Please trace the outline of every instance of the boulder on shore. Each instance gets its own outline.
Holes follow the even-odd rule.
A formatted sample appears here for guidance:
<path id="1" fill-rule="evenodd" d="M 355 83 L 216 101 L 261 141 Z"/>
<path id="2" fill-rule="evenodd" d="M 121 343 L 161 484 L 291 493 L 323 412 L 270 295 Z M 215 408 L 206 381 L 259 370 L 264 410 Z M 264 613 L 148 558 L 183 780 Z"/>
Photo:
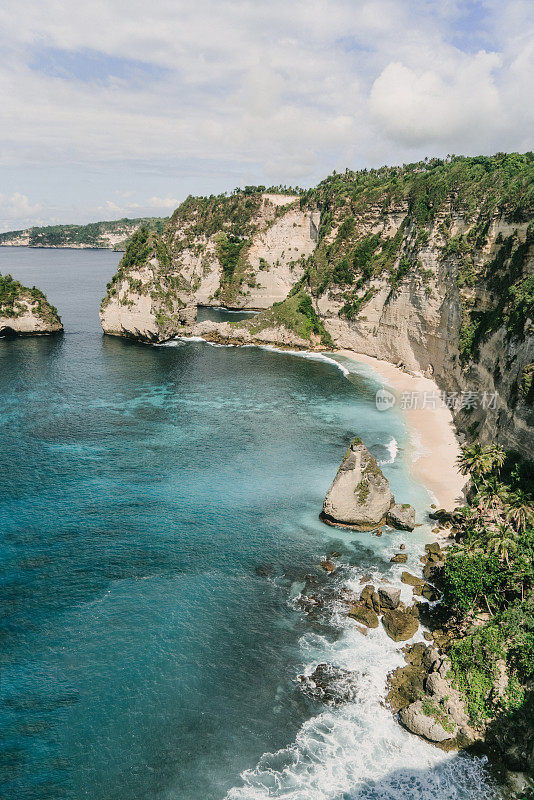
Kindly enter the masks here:
<path id="1" fill-rule="evenodd" d="M 437 601 L 439 598 L 439 592 L 431 585 L 427 583 L 423 583 L 422 585 L 420 584 L 414 587 L 413 592 L 414 596 L 422 596 L 427 600 L 431 602 Z"/>
<path id="2" fill-rule="evenodd" d="M 425 584 L 425 578 L 416 576 L 404 570 L 401 575 L 401 582 L 414 587 L 421 586 Z"/>
<path id="3" fill-rule="evenodd" d="M 351 528 L 363 531 L 371 531 L 385 523 L 387 514 L 394 502 L 387 480 L 360 438 L 354 438 L 347 450 L 337 474 L 325 497 L 321 518 L 328 524 Z"/>
<path id="4" fill-rule="evenodd" d="M 401 590 L 390 586 L 383 586 L 379 588 L 378 592 L 380 604 L 382 609 L 395 609 L 399 606 Z"/>
<path id="5" fill-rule="evenodd" d="M 450 723 L 447 717 L 443 714 L 439 708 L 427 700 L 425 706 L 421 700 L 417 700 L 399 712 L 399 717 L 402 724 L 410 731 L 432 742 L 443 742 L 447 740 L 453 739 L 457 731 L 457 726 Z M 448 730 L 443 727 L 443 723 L 447 726 Z"/>
<path id="6" fill-rule="evenodd" d="M 349 616 L 369 628 L 377 628 L 379 624 L 379 619 L 377 613 L 373 610 L 362 604 L 358 603 L 353 605 L 348 613 Z"/>
<path id="7" fill-rule="evenodd" d="M 360 601 L 364 603 L 367 607 L 373 609 L 377 614 L 381 612 L 380 600 L 377 592 L 374 587 L 375 586 L 370 585 L 365 587 L 360 596 Z"/>
<path id="8" fill-rule="evenodd" d="M 411 531 L 415 528 L 415 511 L 413 507 L 408 504 L 401 504 L 397 503 L 392 506 L 388 512 L 386 521 L 391 527 L 402 530 Z"/>
<path id="9" fill-rule="evenodd" d="M 412 638 L 418 629 L 419 623 L 416 617 L 412 614 L 406 611 L 402 611 L 398 609 L 390 609 L 385 612 L 382 618 L 383 625 L 388 635 L 395 641 L 406 641 Z"/>

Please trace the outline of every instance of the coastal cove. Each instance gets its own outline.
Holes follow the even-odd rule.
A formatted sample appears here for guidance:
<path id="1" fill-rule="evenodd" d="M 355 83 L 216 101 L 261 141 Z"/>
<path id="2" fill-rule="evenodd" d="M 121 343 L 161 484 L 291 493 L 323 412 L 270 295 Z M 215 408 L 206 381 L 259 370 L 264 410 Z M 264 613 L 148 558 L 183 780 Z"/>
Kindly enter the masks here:
<path id="1" fill-rule="evenodd" d="M 276 352 L 271 348 L 213 346 L 201 341 L 172 341 L 158 347 L 102 336 L 96 309 L 120 256 L 110 252 L 0 249 L 0 272 L 41 287 L 61 312 L 66 334 L 53 340 L 0 341 L 2 469 L 0 480 L 4 614 L 4 660 L 2 674 L 2 759 L 8 766 L 5 794 L 22 798 L 90 797 L 94 800 L 241 800 L 280 797 L 302 800 L 424 799 L 489 800 L 498 797 L 481 759 L 441 752 L 403 730 L 382 703 L 387 673 L 404 662 L 400 650 L 380 628 L 363 636 L 335 605 L 330 626 L 305 618 L 295 601 L 309 576 L 357 591 L 364 574 L 399 585 L 401 566 L 389 562 L 402 541 L 411 571 L 419 569 L 418 557 L 432 537 L 426 513 L 434 499 L 453 506 L 462 484 L 452 473 L 457 444 L 446 413 L 436 426 L 395 409 L 379 412 L 374 395 L 382 384 L 401 391 L 423 390 L 417 379 L 346 351 L 330 356 Z M 321 504 L 349 440 L 360 434 L 389 480 L 395 497 L 416 507 L 419 526 L 411 533 L 372 534 L 329 529 L 317 519 Z M 323 707 L 302 695 L 296 678 L 324 661 L 359 673 L 351 703 L 338 708 Z M 324 576 L 318 563 L 333 550 L 341 554 L 335 576 Z M 427 451 L 437 446 L 442 448 L 431 470 Z"/>

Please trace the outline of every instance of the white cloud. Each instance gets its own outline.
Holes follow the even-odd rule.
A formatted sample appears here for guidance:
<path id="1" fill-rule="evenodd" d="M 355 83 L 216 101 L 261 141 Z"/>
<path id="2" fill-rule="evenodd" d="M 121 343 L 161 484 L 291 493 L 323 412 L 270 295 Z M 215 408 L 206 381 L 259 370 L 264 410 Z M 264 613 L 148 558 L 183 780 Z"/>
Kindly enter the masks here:
<path id="1" fill-rule="evenodd" d="M 9 196 L 0 194 L 0 224 L 9 227 L 15 227 L 15 223 L 20 229 L 34 223 L 29 222 L 42 212 L 43 208 L 42 204 L 38 203 L 32 203 L 26 195 L 19 192 L 15 192 Z"/>
<path id="2" fill-rule="evenodd" d="M 120 216 L 133 211 L 138 212 L 142 216 L 156 216 L 160 214 L 164 216 L 177 207 L 180 201 L 176 198 L 170 197 L 161 197 L 153 196 L 143 201 L 129 201 L 117 202 L 113 200 L 106 200 L 103 205 L 97 207 L 96 211 L 101 212 L 109 216 L 109 214 Z M 119 194 L 124 198 L 130 197 L 131 192 L 120 192 Z"/>
<path id="3" fill-rule="evenodd" d="M 427 70 L 417 71 L 399 62 L 390 63 L 373 84 L 370 96 L 370 106 L 373 115 L 386 134 L 395 141 L 408 146 L 424 145 L 428 147 L 463 141 L 469 146 L 480 137 L 480 128 L 493 129 L 500 127 L 502 118 L 501 100 L 492 73 L 501 66 L 502 60 L 498 55 L 481 52 L 468 59 L 459 59 L 445 71 Z"/>
<path id="4" fill-rule="evenodd" d="M 309 185 L 335 168 L 397 162 L 442 152 L 483 152 L 532 148 L 532 4 L 522 0 L 486 1 L 475 22 L 465 16 L 473 6 L 460 0 L 262 0 L 155 0 L 148 5 L 140 0 L 73 0 L 66 15 L 63 0 L 26 0 L 22 26 L 18 0 L 4 0 L 0 12 L 0 27 L 4 38 L 0 77 L 0 163 L 12 172 L 39 167 L 44 177 L 39 201 L 56 203 L 55 215 L 61 212 L 61 192 L 71 187 L 73 197 L 87 192 L 87 177 L 96 166 L 102 187 L 99 197 L 85 202 L 86 213 L 97 208 L 120 214 L 147 204 L 163 212 L 195 188 L 192 175 L 205 190 L 232 188 L 236 182 L 295 181 Z M 128 81 L 115 77 L 95 83 L 54 77 L 36 69 L 35 56 L 43 46 L 61 51 L 99 53 L 105 75 L 106 58 L 140 61 L 164 70 L 148 70 L 145 80 Z M 120 165 L 132 175 L 130 199 L 115 195 L 109 165 Z M 71 164 L 67 185 L 53 186 L 56 168 Z M 467 34 L 469 47 L 460 48 Z"/>

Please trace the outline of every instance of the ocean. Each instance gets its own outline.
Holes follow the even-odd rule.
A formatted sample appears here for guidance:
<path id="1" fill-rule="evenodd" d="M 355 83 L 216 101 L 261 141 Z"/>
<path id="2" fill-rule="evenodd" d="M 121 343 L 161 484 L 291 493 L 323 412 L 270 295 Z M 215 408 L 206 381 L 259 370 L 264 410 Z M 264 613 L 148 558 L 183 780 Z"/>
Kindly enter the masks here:
<path id="1" fill-rule="evenodd" d="M 363 636 L 334 601 L 327 620 L 307 618 L 297 601 L 307 579 L 357 589 L 364 574 L 398 583 L 403 566 L 389 563 L 403 541 L 412 572 L 431 531 L 427 522 L 410 534 L 373 535 L 329 528 L 317 518 L 325 494 L 351 438 L 359 434 L 382 465 L 398 500 L 414 504 L 422 523 L 432 498 L 410 478 L 405 458 L 408 436 L 403 418 L 396 411 L 378 412 L 374 400 L 379 383 L 370 370 L 353 362 L 280 353 L 264 348 L 214 347 L 200 341 L 176 341 L 158 347 L 102 336 L 97 309 L 121 254 L 100 251 L 0 248 L 0 271 L 44 290 L 63 318 L 64 336 L 0 340 L 0 560 L 1 566 L 0 795 L 7 800 L 264 800 L 492 800 L 498 796 L 482 760 L 442 752 L 404 731 L 382 704 L 387 671 L 404 663 L 400 648 L 379 628 Z M 357 673 L 356 690 L 350 704 L 325 707 L 303 695 L 297 678 L 325 661 Z M 318 564 L 331 550 L 341 553 L 337 572 L 328 579 Z M 220 309 L 201 311 L 205 318 L 237 318 Z"/>

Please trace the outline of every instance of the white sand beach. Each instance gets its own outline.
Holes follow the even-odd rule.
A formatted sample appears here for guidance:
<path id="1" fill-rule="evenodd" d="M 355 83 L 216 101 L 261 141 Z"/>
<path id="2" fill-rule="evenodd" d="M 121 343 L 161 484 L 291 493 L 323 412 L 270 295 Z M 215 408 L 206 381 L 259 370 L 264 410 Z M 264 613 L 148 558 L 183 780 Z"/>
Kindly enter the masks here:
<path id="1" fill-rule="evenodd" d="M 456 459 L 460 450 L 450 409 L 441 406 L 439 389 L 434 381 L 428 378 L 409 374 L 387 362 L 349 350 L 338 350 L 338 354 L 369 366 L 380 376 L 384 383 L 384 387 L 396 394 L 400 403 L 400 395 L 405 392 L 417 394 L 417 407 L 407 407 L 404 412 L 410 433 L 410 451 L 407 456 L 413 476 L 431 491 L 438 506 L 451 510 L 463 500 L 462 491 L 466 482 L 466 477 L 460 474 L 456 465 Z M 433 392 L 438 399 L 434 405 L 427 402 L 427 407 L 422 408 L 424 392 L 429 399 Z"/>

